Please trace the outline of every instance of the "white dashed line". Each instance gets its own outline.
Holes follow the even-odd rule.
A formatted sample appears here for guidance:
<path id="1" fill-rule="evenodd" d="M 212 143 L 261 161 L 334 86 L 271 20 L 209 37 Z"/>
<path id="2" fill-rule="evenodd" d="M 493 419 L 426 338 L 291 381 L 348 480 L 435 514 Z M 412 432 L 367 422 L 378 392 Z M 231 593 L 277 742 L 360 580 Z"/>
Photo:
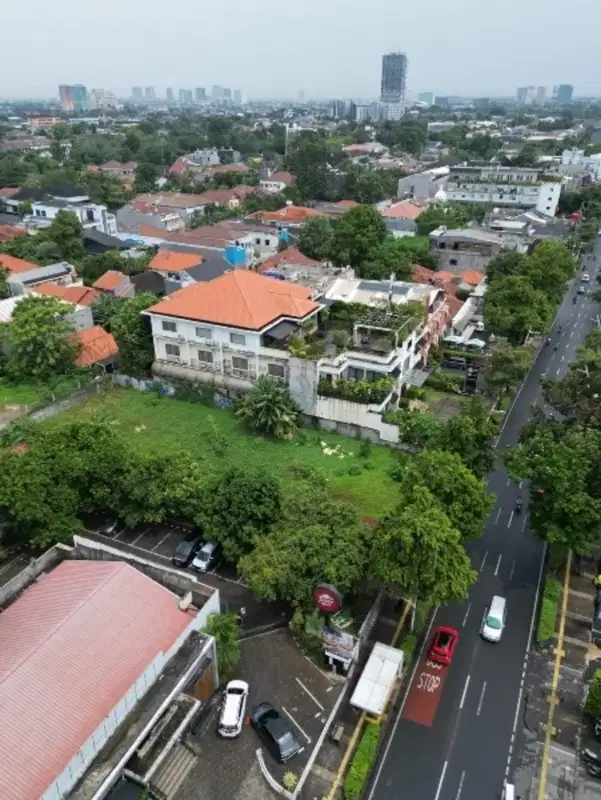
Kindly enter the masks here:
<path id="1" fill-rule="evenodd" d="M 516 561 L 514 560 L 511 567 L 509 578 L 510 582 L 512 580 L 516 563 Z"/>
<path id="2" fill-rule="evenodd" d="M 462 627 L 464 627 L 468 617 L 471 607 L 471 602 L 470 602 L 467 607 L 463 620 L 462 625 Z"/>
<path id="3" fill-rule="evenodd" d="M 486 551 L 483 557 L 479 570 L 481 573 L 487 559 L 488 551 Z"/>
<path id="4" fill-rule="evenodd" d="M 498 573 L 500 565 L 502 559 L 502 555 L 499 555 L 499 557 L 495 568 L 494 575 L 498 577 Z"/>
<path id="5" fill-rule="evenodd" d="M 461 698 L 459 706 L 460 711 L 463 708 L 466 697 L 467 692 L 471 676 L 469 674 L 466 679 L 466 680 Z"/>
<path id="6" fill-rule="evenodd" d="M 486 689 L 486 682 L 484 682 L 482 688 L 479 700 L 477 711 L 477 716 L 479 716 L 481 712 L 485 693 Z"/>
<path id="7" fill-rule="evenodd" d="M 510 528 L 514 515 L 514 510 L 512 510 L 507 524 L 507 528 Z"/>
<path id="8" fill-rule="evenodd" d="M 455 800 L 460 800 L 461 795 L 465 778 L 466 773 L 467 772 L 463 771 L 462 772 L 459 784 L 456 795 L 455 796 Z"/>
<path id="9" fill-rule="evenodd" d="M 500 507 L 497 512 L 495 519 L 495 524 L 498 523 L 500 515 L 502 511 L 502 507 Z"/>
<path id="10" fill-rule="evenodd" d="M 445 775 L 448 767 L 448 761 L 445 761 L 443 766 L 434 800 L 439 800 Z"/>

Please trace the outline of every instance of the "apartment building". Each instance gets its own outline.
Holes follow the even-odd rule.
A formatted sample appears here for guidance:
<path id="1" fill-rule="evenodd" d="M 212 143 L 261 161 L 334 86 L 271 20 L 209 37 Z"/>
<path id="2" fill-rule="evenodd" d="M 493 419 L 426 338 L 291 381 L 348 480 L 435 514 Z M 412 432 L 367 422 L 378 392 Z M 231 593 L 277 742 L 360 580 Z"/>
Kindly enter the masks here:
<path id="1" fill-rule="evenodd" d="M 445 187 L 445 191 L 448 201 L 463 203 L 486 203 L 492 205 L 527 209 L 532 208 L 547 216 L 555 216 L 562 187 L 561 181 L 557 175 L 548 174 L 543 170 L 535 168 L 527 168 L 505 167 L 487 164 L 479 166 L 473 165 L 459 165 L 450 167 L 449 175 Z"/>

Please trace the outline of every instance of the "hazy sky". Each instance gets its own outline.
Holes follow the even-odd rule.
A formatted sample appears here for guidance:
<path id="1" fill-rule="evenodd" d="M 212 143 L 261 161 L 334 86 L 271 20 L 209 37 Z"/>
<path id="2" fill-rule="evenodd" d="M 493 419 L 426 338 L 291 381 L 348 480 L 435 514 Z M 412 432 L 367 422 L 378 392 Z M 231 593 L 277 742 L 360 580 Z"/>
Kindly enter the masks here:
<path id="1" fill-rule="evenodd" d="M 378 96 L 382 52 L 403 50 L 409 58 L 408 89 L 413 92 L 431 90 L 440 94 L 514 94 L 517 85 L 574 83 L 576 94 L 601 94 L 600 58 L 597 38 L 601 23 L 601 3 L 587 0 L 505 0 L 493 3 L 482 0 L 367 0 L 298 0 L 294 3 L 270 0 L 15 0 L 4 0 L 0 6 L 3 68 L 0 72 L 0 97 L 56 95 L 58 83 L 83 83 L 89 88 L 106 88 L 128 96 L 132 85 L 154 85 L 162 95 L 165 87 L 188 88 L 217 84 L 241 89 L 246 97 L 295 97 L 301 88 L 311 97 L 374 97 Z"/>

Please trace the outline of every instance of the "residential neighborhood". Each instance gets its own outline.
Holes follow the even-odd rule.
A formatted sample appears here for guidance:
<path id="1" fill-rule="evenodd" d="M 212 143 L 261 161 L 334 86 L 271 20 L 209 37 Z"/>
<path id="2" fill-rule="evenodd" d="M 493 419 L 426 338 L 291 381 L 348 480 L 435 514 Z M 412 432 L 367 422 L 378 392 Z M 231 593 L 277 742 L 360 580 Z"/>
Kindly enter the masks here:
<path id="1" fill-rule="evenodd" d="M 567 84 L 519 87 L 510 94 L 444 96 L 415 89 L 426 79 L 405 52 L 383 52 L 360 55 L 380 80 L 367 95 L 345 75 L 322 75 L 341 95 L 301 89 L 247 92 L 256 64 L 211 73 L 230 86 L 188 88 L 175 58 L 159 67 L 169 85 L 94 90 L 80 57 L 68 69 L 84 83 L 58 84 L 51 92 L 0 87 L 0 705 L 0 800 L 224 800 L 304 800 L 599 800 L 601 796 L 601 295 L 601 101 Z M 306 79 L 276 37 L 270 46 L 290 67 L 273 82 Z M 130 55 L 123 64 L 123 80 L 153 80 L 149 62 L 130 72 Z M 190 13 L 190 30 L 220 17 L 217 10 Z M 98 61 L 100 33 L 86 27 L 90 59 Z M 127 30 L 132 49 L 143 43 L 144 20 Z M 106 85 L 122 85 L 105 64 Z M 24 12 L 7 9 L 8 26 Z"/>

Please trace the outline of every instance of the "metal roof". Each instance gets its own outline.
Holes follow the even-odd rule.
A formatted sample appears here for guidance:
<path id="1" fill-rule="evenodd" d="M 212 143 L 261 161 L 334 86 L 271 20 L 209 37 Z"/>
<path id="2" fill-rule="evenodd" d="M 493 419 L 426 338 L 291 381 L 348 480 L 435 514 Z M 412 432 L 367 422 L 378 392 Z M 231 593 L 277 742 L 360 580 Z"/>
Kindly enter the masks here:
<path id="1" fill-rule="evenodd" d="M 351 705 L 377 717 L 384 711 L 395 681 L 400 674 L 403 666 L 404 655 L 402 650 L 388 646 L 378 642 L 374 646 L 364 669 L 360 677 L 350 701 Z"/>
<path id="2" fill-rule="evenodd" d="M 160 652 L 166 653 L 191 622 L 191 614 L 178 610 L 176 596 L 128 564 L 117 562 L 85 561 L 64 561 L 51 572 L 41 577 L 19 599 L 0 614 L 0 706 L 2 713 L 0 732 L 0 797 L 4 800 L 22 800 L 41 797 Z"/>

